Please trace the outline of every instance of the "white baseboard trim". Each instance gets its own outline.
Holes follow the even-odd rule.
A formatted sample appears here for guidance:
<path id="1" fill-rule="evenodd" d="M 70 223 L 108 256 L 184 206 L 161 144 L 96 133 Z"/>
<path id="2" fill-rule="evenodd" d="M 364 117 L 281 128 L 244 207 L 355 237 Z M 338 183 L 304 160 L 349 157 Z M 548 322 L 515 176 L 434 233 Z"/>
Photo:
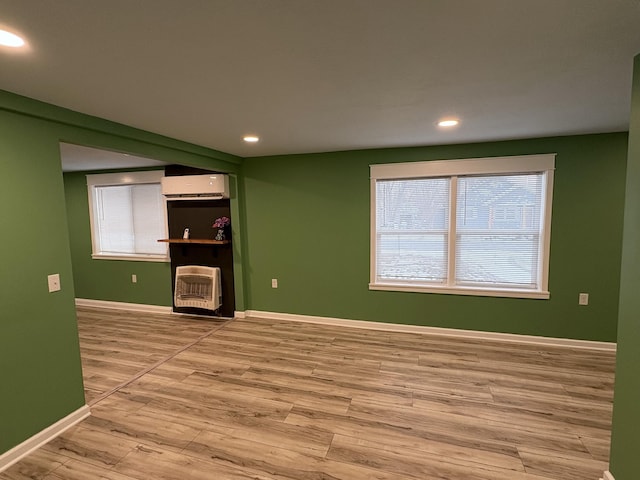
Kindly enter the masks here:
<path id="1" fill-rule="evenodd" d="M 163 306 L 140 304 L 120 302 L 89 299 L 76 298 L 75 301 L 76 306 L 103 308 L 121 310 L 150 313 L 157 313 L 168 314 L 172 313 L 172 307 L 168 306 Z"/>
<path id="2" fill-rule="evenodd" d="M 0 456 L 0 473 L 19 461 L 42 446 L 89 416 L 90 416 L 90 406 L 84 405 L 62 419 L 51 425 Z"/>
<path id="3" fill-rule="evenodd" d="M 613 476 L 609 471 L 605 471 L 603 475 L 603 478 L 599 480 L 615 480 Z"/>
<path id="4" fill-rule="evenodd" d="M 356 320 L 283 313 L 252 310 L 246 310 L 246 317 L 252 317 L 328 325 L 396 332 L 435 335 L 463 338 L 479 339 L 546 346 L 554 346 L 606 351 L 616 351 L 616 343 L 525 335 L 467 330 L 448 328 L 413 325 L 385 323 L 381 322 Z"/>
<path id="5" fill-rule="evenodd" d="M 234 318 L 239 318 L 241 319 L 246 318 L 246 312 L 244 311 L 235 311 L 234 314 Z"/>

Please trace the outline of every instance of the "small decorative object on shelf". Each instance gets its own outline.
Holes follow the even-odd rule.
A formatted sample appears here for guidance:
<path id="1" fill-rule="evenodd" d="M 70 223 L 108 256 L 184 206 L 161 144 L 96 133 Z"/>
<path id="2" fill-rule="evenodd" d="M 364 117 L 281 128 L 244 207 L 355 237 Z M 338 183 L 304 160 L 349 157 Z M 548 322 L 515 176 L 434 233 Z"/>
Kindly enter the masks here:
<path id="1" fill-rule="evenodd" d="M 218 230 L 214 238 L 214 239 L 218 241 L 222 241 L 226 239 L 226 231 L 230 224 L 230 219 L 225 216 L 216 219 L 211 227 Z"/>

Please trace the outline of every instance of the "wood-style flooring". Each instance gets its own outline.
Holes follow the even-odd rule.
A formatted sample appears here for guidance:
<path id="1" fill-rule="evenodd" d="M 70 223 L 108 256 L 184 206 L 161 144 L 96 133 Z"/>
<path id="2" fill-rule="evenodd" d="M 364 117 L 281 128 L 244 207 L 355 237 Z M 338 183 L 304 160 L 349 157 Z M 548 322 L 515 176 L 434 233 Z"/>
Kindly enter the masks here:
<path id="1" fill-rule="evenodd" d="M 81 308 L 78 313 L 84 379 L 91 416 L 0 475 L 0 480 L 130 480 L 134 479 L 375 480 L 449 479 L 498 480 L 597 480 L 607 468 L 609 447 L 615 354 L 606 352 L 355 329 L 252 318 L 221 321 Z"/>

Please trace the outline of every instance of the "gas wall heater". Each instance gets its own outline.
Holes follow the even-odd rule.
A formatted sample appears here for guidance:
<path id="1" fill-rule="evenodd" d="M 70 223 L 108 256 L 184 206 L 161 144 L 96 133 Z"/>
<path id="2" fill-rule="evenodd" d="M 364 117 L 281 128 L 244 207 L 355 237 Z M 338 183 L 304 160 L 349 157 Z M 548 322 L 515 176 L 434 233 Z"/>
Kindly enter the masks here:
<path id="1" fill-rule="evenodd" d="M 176 269 L 174 301 L 176 307 L 192 307 L 215 311 L 221 306 L 221 276 L 220 267 L 192 266 L 178 266 Z"/>

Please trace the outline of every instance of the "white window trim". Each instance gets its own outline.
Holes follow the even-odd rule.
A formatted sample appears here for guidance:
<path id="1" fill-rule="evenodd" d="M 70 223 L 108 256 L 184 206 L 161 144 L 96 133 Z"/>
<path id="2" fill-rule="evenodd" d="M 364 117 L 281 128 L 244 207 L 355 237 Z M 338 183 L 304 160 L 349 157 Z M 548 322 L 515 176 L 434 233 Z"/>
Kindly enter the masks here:
<path id="1" fill-rule="evenodd" d="M 443 160 L 370 165 L 370 275 L 369 290 L 395 291 L 501 297 L 540 299 L 550 299 L 550 293 L 548 289 L 549 261 L 551 238 L 551 219 L 555 160 L 556 154 L 540 154 L 519 156 L 478 158 L 455 160 Z M 540 264 L 540 290 L 500 288 L 482 288 L 457 285 L 426 285 L 408 282 L 396 282 L 388 283 L 377 281 L 376 248 L 377 233 L 376 228 L 376 181 L 381 180 L 501 174 L 533 173 L 544 172 L 546 177 L 545 187 L 545 220 L 540 238 L 542 257 Z M 455 214 L 449 220 L 449 231 L 455 232 Z M 451 198 L 455 198 L 457 182 L 452 182 Z M 449 272 L 448 281 L 452 282 L 453 272 Z M 447 262 L 450 270 L 453 262 Z"/>
<path id="2" fill-rule="evenodd" d="M 89 207 L 90 224 L 92 245 L 92 259 L 103 260 L 116 260 L 135 261 L 158 262 L 170 262 L 168 247 L 164 255 L 140 254 L 123 254 L 125 253 L 114 254 L 100 253 L 94 229 L 95 204 L 93 200 L 93 187 L 102 186 L 111 186 L 129 184 L 138 184 L 161 183 L 161 179 L 164 175 L 164 170 L 155 170 L 151 171 L 131 172 L 124 172 L 100 174 L 91 174 L 86 176 Z M 167 206 L 166 199 L 163 195 L 163 206 L 164 224 L 167 225 Z"/>

